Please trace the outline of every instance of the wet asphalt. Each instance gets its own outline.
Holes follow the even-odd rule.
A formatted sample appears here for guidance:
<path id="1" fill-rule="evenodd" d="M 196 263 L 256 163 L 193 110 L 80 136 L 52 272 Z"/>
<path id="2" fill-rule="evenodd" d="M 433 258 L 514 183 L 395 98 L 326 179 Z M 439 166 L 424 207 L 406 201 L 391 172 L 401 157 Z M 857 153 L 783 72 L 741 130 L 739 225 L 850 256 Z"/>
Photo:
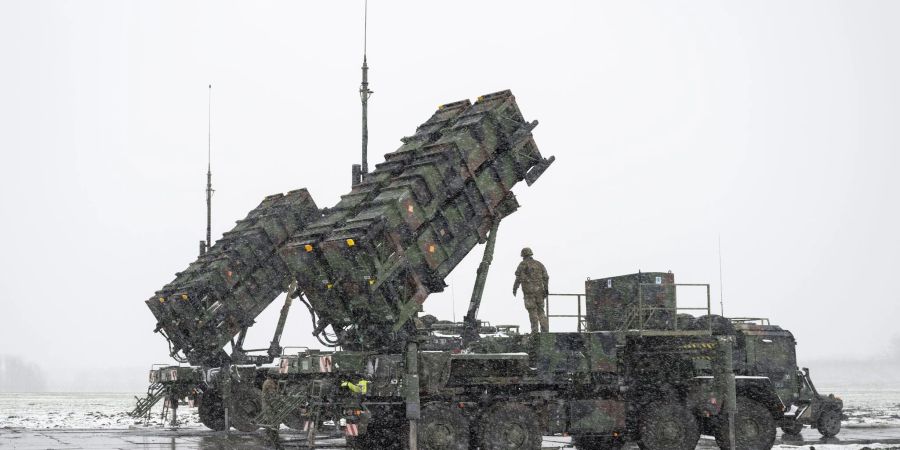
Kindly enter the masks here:
<path id="1" fill-rule="evenodd" d="M 43 430 L 2 428 L 0 432 L 0 448 L 26 450 L 55 449 L 176 449 L 180 450 L 209 449 L 263 449 L 272 448 L 271 443 L 261 433 L 217 432 L 194 429 L 136 428 L 126 430 L 58 429 Z M 862 444 L 896 444 L 900 450 L 900 426 L 845 428 L 836 439 L 822 440 L 816 431 L 807 429 L 803 433 L 803 441 L 786 439 L 779 433 L 776 447 L 806 449 L 822 444 L 839 445 Z M 315 449 L 337 449 L 346 448 L 343 438 L 334 434 L 318 434 Z M 308 448 L 306 436 L 291 432 L 282 432 L 281 437 L 283 448 Z M 543 449 L 571 449 L 566 437 L 546 436 L 543 443 Z M 702 449 L 717 448 L 713 439 L 704 436 L 697 448 Z"/>

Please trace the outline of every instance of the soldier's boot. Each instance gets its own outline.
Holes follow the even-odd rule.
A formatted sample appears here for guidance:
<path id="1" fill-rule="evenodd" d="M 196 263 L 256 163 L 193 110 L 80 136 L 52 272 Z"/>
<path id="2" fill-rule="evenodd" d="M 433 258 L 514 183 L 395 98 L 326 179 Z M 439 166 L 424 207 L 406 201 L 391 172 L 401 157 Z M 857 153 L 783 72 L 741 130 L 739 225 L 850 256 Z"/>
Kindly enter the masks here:
<path id="1" fill-rule="evenodd" d="M 548 318 L 544 312 L 542 308 L 540 309 L 539 310 L 539 316 L 541 332 L 545 333 L 549 332 L 549 322 Z"/>

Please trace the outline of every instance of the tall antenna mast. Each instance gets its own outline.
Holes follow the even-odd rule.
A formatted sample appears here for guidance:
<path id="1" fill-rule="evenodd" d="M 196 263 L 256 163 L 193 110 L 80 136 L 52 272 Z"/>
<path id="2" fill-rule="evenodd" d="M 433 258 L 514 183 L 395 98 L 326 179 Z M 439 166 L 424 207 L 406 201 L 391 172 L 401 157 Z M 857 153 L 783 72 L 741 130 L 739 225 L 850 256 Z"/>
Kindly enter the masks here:
<path id="1" fill-rule="evenodd" d="M 211 201 L 213 191 L 211 181 L 211 85 L 210 83 L 208 94 L 208 161 L 207 184 L 206 192 L 207 214 L 206 241 L 205 250 L 208 251 L 211 246 Z"/>
<path id="2" fill-rule="evenodd" d="M 353 168 L 353 185 L 359 183 L 364 175 L 368 173 L 367 150 L 368 138 L 367 115 L 367 106 L 369 97 L 374 93 L 368 87 L 368 81 L 367 48 L 367 0 L 364 7 L 364 46 L 362 72 L 362 80 L 359 91 L 362 107 L 362 151 L 361 166 L 357 166 Z"/>

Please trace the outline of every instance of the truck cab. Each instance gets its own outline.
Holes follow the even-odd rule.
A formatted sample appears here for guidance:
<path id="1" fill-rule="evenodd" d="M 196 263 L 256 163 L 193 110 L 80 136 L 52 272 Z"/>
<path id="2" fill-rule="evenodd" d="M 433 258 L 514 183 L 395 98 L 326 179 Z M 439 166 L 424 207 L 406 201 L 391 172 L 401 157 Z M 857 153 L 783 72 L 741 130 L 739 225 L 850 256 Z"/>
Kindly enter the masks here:
<path id="1" fill-rule="evenodd" d="M 805 424 L 814 427 L 825 437 L 834 437 L 840 430 L 840 420 L 842 415 L 843 401 L 832 394 L 826 396 L 818 393 L 809 375 L 809 369 L 799 370 L 796 355 L 796 340 L 791 332 L 776 325 L 771 325 L 768 319 L 758 318 L 731 318 L 733 328 L 732 332 L 735 337 L 734 366 L 737 375 L 762 376 L 769 378 L 778 394 L 787 408 L 780 424 L 785 433 L 796 434 L 800 432 Z"/>

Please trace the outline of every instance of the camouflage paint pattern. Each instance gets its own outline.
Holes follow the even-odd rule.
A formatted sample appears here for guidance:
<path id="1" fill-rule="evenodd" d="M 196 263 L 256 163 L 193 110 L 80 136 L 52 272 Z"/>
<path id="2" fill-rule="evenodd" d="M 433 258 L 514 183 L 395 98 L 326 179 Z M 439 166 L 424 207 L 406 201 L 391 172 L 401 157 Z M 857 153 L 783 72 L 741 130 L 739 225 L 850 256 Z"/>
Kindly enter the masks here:
<path id="1" fill-rule="evenodd" d="M 473 105 L 468 100 L 444 105 L 393 153 L 385 155 L 385 162 L 380 164 L 321 218 L 291 237 L 281 254 L 324 325 L 332 325 L 339 334 L 344 347 L 353 350 L 378 349 L 399 349 L 407 321 L 417 313 L 430 293 L 443 291 L 444 279 L 477 244 L 484 241 L 493 221 L 512 213 L 518 206 L 510 189 L 525 178 L 529 170 L 543 160 L 531 136 L 533 125 L 525 122 L 510 91 L 481 96 Z"/>
<path id="2" fill-rule="evenodd" d="M 230 360 L 222 348 L 280 294 L 294 277 L 320 318 L 320 327 L 332 325 L 349 349 L 381 348 L 401 340 L 406 322 L 417 313 L 428 294 L 443 290 L 445 277 L 477 243 L 483 242 L 492 222 L 515 211 L 518 206 L 510 189 L 541 162 L 543 171 L 550 162 L 542 158 L 530 134 L 536 123 L 525 122 L 509 90 L 480 97 L 474 104 L 467 100 L 444 105 L 404 142 L 333 207 L 320 211 L 305 189 L 269 196 L 194 263 L 146 302 L 158 321 L 157 329 L 170 341 L 172 356 L 181 361 L 214 366 Z"/>
<path id="3" fill-rule="evenodd" d="M 306 189 L 301 189 L 282 194 L 268 196 L 242 220 L 185 270 L 176 274 L 176 278 L 145 302 L 158 321 L 157 328 L 170 342 L 173 358 L 182 351 L 191 363 L 216 365 L 222 361 L 222 347 L 245 326 L 250 326 L 254 320 L 286 287 L 290 277 L 289 271 L 276 252 L 290 236 L 320 215 L 318 209 Z"/>
<path id="4" fill-rule="evenodd" d="M 665 308 L 670 310 L 644 311 L 644 328 L 666 328 L 675 316 L 676 294 L 673 273 L 649 272 L 598 279 L 590 279 L 585 282 L 586 304 L 586 317 L 588 331 L 623 331 L 638 328 L 640 323 L 637 313 L 639 303 L 639 291 L 644 308 Z"/>
<path id="5" fill-rule="evenodd" d="M 737 340 L 735 348 L 735 369 L 737 374 L 744 375 L 765 376 L 771 379 L 779 396 L 787 402 L 791 401 L 799 390 L 799 381 L 797 376 L 796 343 L 792 333 L 777 326 L 752 324 L 736 324 L 735 328 Z"/>
<path id="6" fill-rule="evenodd" d="M 583 400 L 572 400 L 568 402 L 570 422 L 568 432 L 574 434 L 580 433 L 607 434 L 624 431 L 626 424 L 626 403 L 616 399 L 587 399 Z"/>

